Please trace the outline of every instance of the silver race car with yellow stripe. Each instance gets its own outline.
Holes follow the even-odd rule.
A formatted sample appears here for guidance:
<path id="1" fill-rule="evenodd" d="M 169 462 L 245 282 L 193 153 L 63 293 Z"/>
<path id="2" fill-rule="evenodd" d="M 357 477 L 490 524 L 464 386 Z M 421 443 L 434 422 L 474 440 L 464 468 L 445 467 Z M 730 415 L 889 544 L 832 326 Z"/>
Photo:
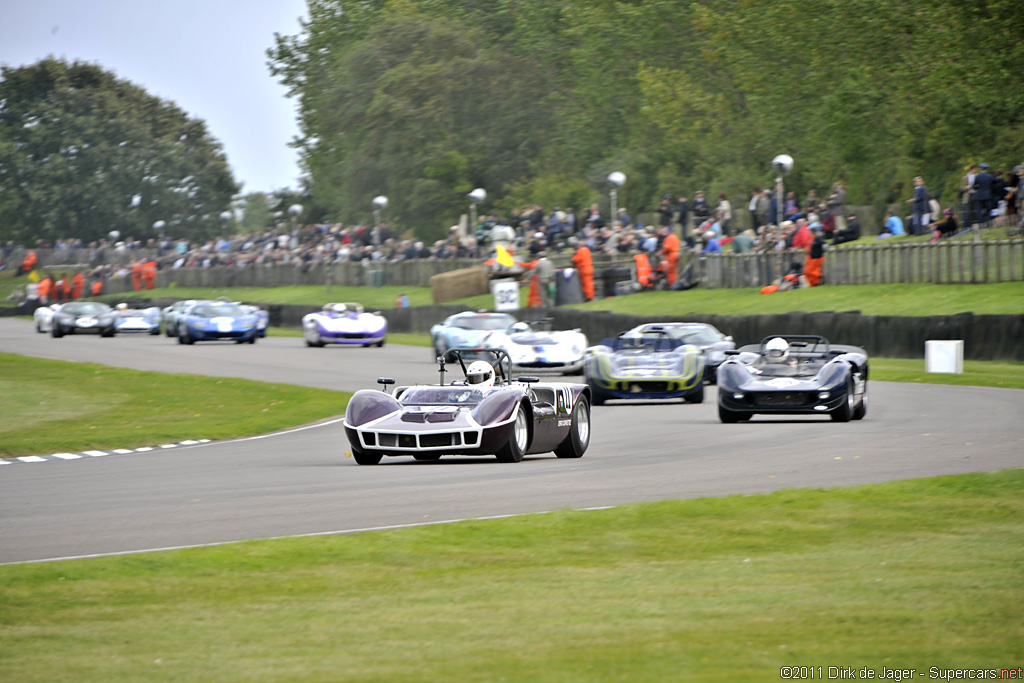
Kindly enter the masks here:
<path id="1" fill-rule="evenodd" d="M 584 365 L 585 382 L 591 388 L 593 404 L 598 405 L 613 399 L 667 399 L 680 398 L 689 403 L 702 403 L 704 396 L 705 357 L 698 347 L 686 344 L 681 345 L 662 329 L 647 329 L 642 331 L 630 330 L 586 350 Z"/>

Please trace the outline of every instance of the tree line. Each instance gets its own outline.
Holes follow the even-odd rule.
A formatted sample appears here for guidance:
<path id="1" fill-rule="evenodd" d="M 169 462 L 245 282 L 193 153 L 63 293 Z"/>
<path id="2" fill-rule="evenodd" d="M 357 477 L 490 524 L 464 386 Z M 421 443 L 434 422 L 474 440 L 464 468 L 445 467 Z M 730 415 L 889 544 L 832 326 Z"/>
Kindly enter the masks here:
<path id="1" fill-rule="evenodd" d="M 389 218 L 428 239 L 441 233 L 468 209 L 466 193 L 478 186 L 489 191 L 488 208 L 504 212 L 526 203 L 583 206 L 607 193 L 607 173 L 620 170 L 630 178 L 618 197 L 634 214 L 654 209 L 662 193 L 724 192 L 735 198 L 772 183 L 771 158 L 785 152 L 797 159 L 786 189 L 826 189 L 839 180 L 849 186 L 849 203 L 881 206 L 908 196 L 912 177 L 924 174 L 933 193 L 950 202 L 967 163 L 984 161 L 1008 169 L 1024 161 L 1024 44 L 1015 0 L 775 0 L 769 1 L 701 0 L 310 0 L 310 16 L 297 36 L 278 36 L 270 55 L 272 70 L 298 100 L 302 135 L 297 142 L 306 172 L 311 205 L 341 221 L 367 220 L 376 194 L 390 197 Z"/>

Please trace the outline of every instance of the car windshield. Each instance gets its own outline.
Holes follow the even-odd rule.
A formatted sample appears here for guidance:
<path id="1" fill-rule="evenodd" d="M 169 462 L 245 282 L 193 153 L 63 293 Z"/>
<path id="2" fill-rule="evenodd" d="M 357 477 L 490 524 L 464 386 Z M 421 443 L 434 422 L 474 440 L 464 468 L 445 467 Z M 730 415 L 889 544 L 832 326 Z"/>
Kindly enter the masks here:
<path id="1" fill-rule="evenodd" d="M 226 316 L 230 317 L 246 315 L 239 305 L 223 303 L 225 304 L 210 304 L 198 305 L 191 310 L 191 314 L 196 316 L 209 318 L 212 317 Z"/>
<path id="2" fill-rule="evenodd" d="M 785 361 L 769 360 L 766 356 L 761 356 L 752 365 L 759 375 L 770 377 L 815 377 L 825 363 L 825 359 L 820 357 L 813 357 L 809 358 L 792 356 Z"/>
<path id="3" fill-rule="evenodd" d="M 684 342 L 693 344 L 702 343 L 713 343 L 721 340 L 720 335 L 710 328 L 703 326 L 696 326 L 688 327 L 666 327 L 664 331 L 674 338 Z"/>
<path id="4" fill-rule="evenodd" d="M 454 319 L 451 324 L 454 327 L 470 330 L 493 330 L 504 329 L 509 327 L 516 322 L 511 316 L 499 315 L 494 316 L 490 315 L 481 315 L 477 316 L 465 316 Z"/>
<path id="5" fill-rule="evenodd" d="M 100 315 L 111 310 L 104 304 L 92 302 L 81 302 L 79 303 L 70 303 L 63 306 L 59 312 L 73 315 Z"/>
<path id="6" fill-rule="evenodd" d="M 484 399 L 484 393 L 478 389 L 471 388 L 467 386 L 455 386 L 449 387 L 434 386 L 430 387 L 414 387 L 407 390 L 400 396 L 400 404 L 405 405 L 475 405 Z"/>

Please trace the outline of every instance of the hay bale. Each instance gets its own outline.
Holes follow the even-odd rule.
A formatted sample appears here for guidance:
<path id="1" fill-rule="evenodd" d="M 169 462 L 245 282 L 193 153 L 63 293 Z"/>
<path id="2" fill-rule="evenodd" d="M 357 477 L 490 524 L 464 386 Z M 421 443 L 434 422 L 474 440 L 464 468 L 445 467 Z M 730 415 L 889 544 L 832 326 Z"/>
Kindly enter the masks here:
<path id="1" fill-rule="evenodd" d="M 430 282 L 434 303 L 443 303 L 469 297 L 487 294 L 490 292 L 486 270 L 481 266 L 440 273 L 431 277 Z"/>

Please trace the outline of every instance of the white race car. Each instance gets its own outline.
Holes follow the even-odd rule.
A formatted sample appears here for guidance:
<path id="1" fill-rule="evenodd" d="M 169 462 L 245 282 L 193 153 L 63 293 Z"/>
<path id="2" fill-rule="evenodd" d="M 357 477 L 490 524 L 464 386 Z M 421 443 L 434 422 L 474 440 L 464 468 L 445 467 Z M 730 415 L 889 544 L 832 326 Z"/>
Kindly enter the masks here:
<path id="1" fill-rule="evenodd" d="M 116 305 L 115 312 L 117 317 L 116 328 L 119 333 L 135 332 L 146 333 L 152 335 L 159 335 L 162 318 L 162 311 L 156 307 L 136 307 L 124 302 Z"/>
<path id="2" fill-rule="evenodd" d="M 41 306 L 34 311 L 34 320 L 37 333 L 46 333 L 50 332 L 54 314 L 63 305 L 59 303 L 55 303 L 48 306 Z"/>
<path id="3" fill-rule="evenodd" d="M 322 347 L 327 343 L 368 346 L 373 345 L 380 347 L 384 345 L 387 331 L 387 320 L 378 312 L 365 312 L 363 306 L 357 303 L 328 303 L 318 312 L 308 314 L 302 318 L 303 336 L 308 347 Z"/>
<path id="4" fill-rule="evenodd" d="M 486 337 L 482 345 L 503 349 L 510 357 L 514 367 L 558 371 L 566 375 L 582 373 L 585 350 L 588 346 L 587 338 L 579 329 L 559 331 L 551 331 L 550 319 L 532 322 L 517 322 L 507 329 L 496 330 Z"/>

